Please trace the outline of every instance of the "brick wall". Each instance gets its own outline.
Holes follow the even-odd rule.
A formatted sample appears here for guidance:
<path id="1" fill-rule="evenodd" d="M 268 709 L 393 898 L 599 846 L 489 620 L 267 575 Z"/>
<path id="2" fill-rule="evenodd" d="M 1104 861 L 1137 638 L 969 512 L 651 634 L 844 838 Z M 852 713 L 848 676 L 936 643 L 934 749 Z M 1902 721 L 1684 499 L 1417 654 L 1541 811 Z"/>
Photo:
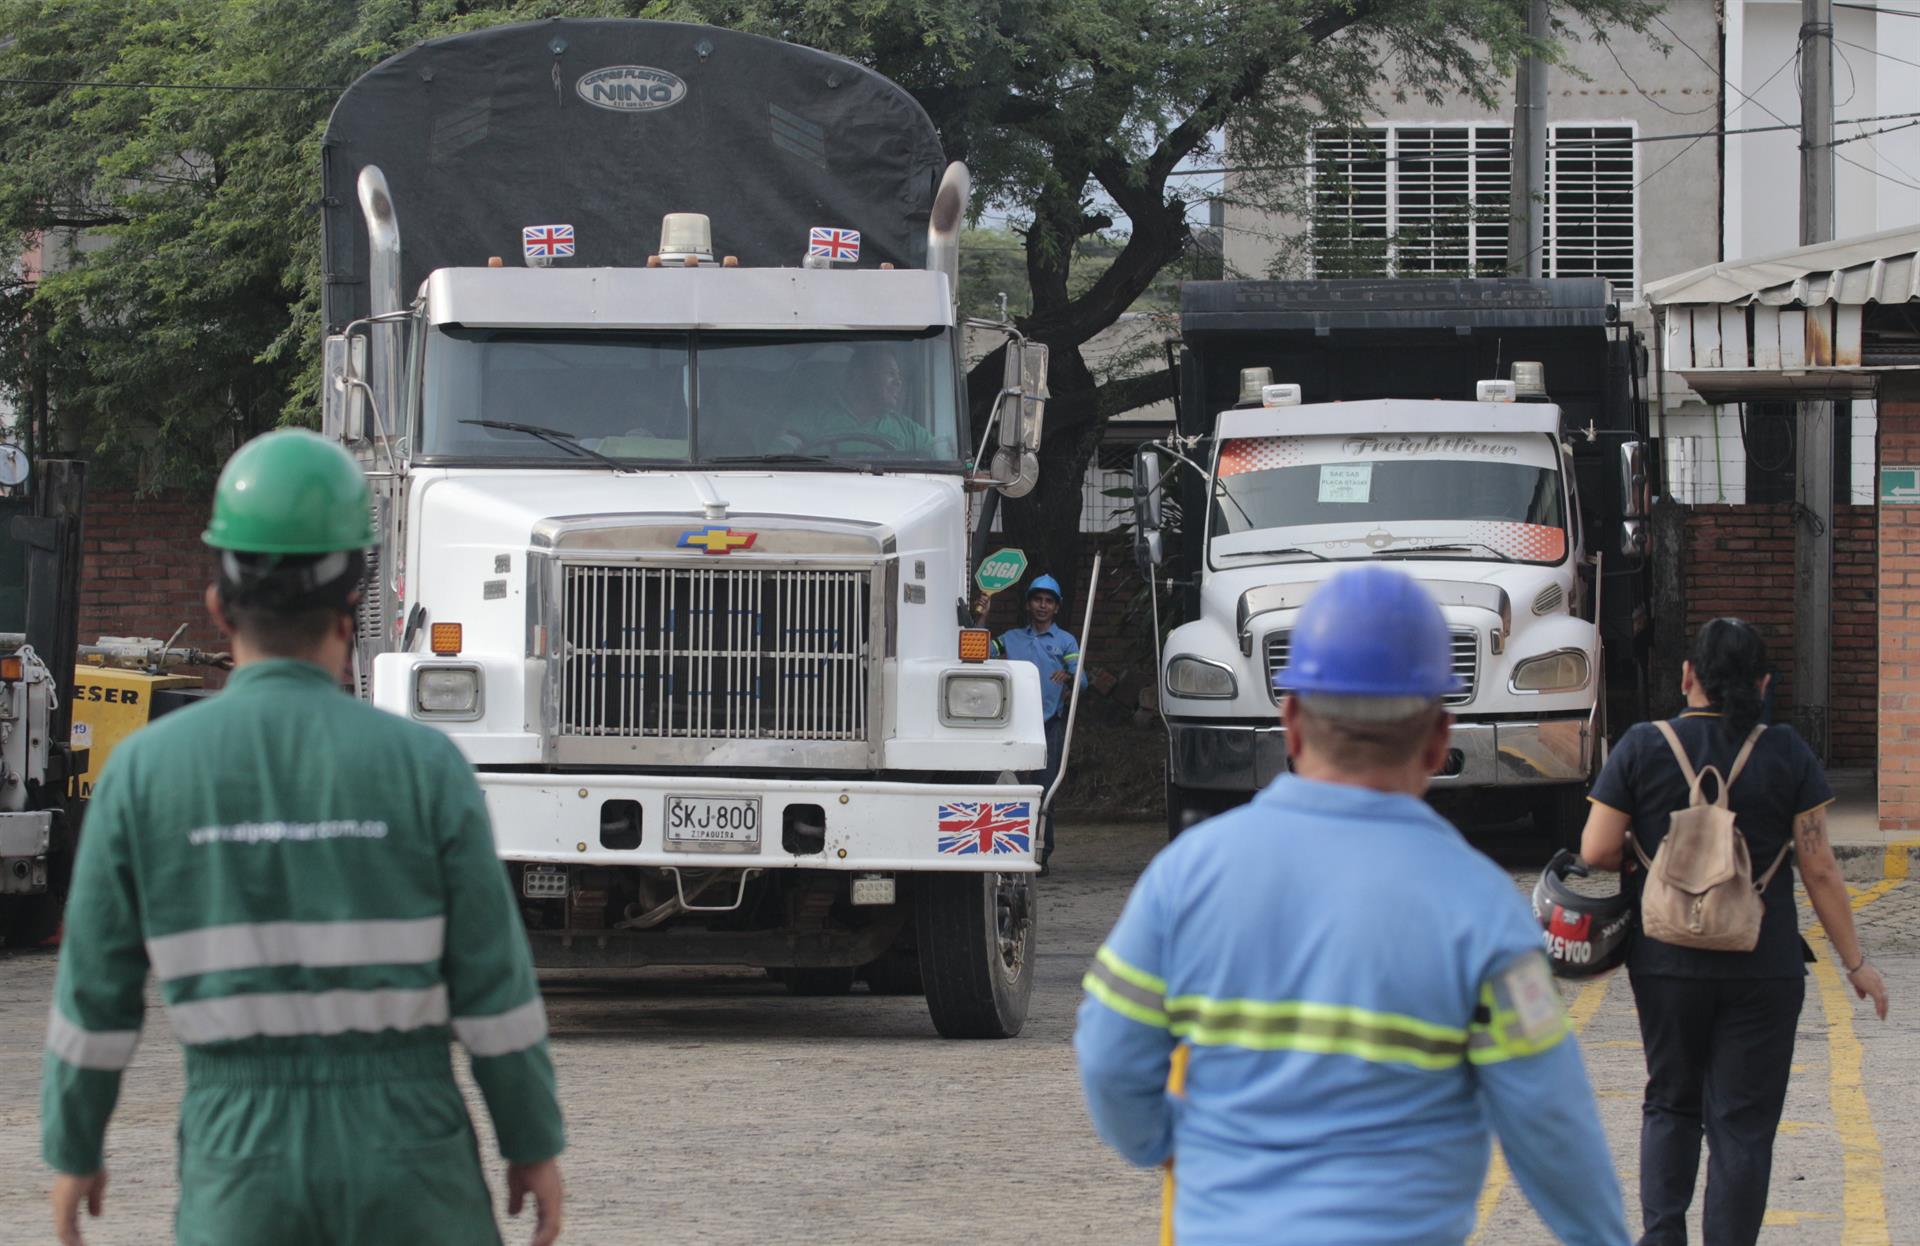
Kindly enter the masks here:
<path id="1" fill-rule="evenodd" d="M 1897 505 L 1880 508 L 1878 518 L 1878 583 L 1882 590 L 1879 610 L 1878 719 L 1879 816 L 1882 829 L 1905 831 L 1920 829 L 1920 507 Z M 1880 405 L 1879 443 L 1880 463 L 1900 466 L 1920 464 L 1920 395 L 1883 393 Z"/>
<path id="2" fill-rule="evenodd" d="M 1790 721 L 1794 700 L 1794 521 L 1790 504 L 1696 506 L 1687 516 L 1684 581 L 1687 642 L 1712 618 L 1733 614 L 1753 624 L 1764 635 L 1775 674 L 1775 720 Z M 1875 507 L 1850 505 L 1835 507 L 1830 734 L 1830 766 L 1871 767 L 1877 757 L 1875 689 L 1877 666 Z"/>
<path id="3" fill-rule="evenodd" d="M 97 490 L 90 492 L 83 521 L 83 558 L 79 631 L 81 643 L 90 643 L 102 636 L 127 636 L 166 639 L 183 623 L 188 625 L 178 644 L 210 650 L 225 648 L 207 617 L 201 595 L 213 572 L 210 555 L 200 541 L 211 503 L 207 496 L 181 492 L 139 498 L 130 491 Z"/>

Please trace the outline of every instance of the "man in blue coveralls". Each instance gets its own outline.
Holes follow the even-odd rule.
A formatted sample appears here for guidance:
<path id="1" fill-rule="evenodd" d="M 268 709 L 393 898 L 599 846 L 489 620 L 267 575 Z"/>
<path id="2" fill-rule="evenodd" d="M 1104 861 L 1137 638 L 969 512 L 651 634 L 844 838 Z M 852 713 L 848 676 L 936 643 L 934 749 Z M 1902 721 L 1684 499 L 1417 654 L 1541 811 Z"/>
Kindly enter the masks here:
<path id="1" fill-rule="evenodd" d="M 1026 598 L 1029 626 L 1007 631 L 992 645 L 995 656 L 1026 661 L 1036 666 L 1040 674 L 1047 755 L 1046 766 L 1037 779 L 1043 791 L 1051 787 L 1062 766 L 1070 685 L 1079 671 L 1079 644 L 1071 634 L 1053 624 L 1061 606 L 1061 588 L 1054 576 L 1042 574 L 1030 583 Z M 1045 874 L 1054 844 L 1054 822 L 1050 810 L 1044 818 L 1040 863 Z M 1028 782 L 1036 781 L 1032 774 L 1021 776 Z"/>
<path id="2" fill-rule="evenodd" d="M 1555 1236 L 1580 1246 L 1626 1246 L 1621 1197 L 1583 1065 L 1527 906 L 1509 878 L 1420 799 L 1448 751 L 1450 720 L 1441 699 L 1457 688 L 1445 618 L 1417 582 L 1391 567 L 1363 566 L 1336 574 L 1307 601 L 1293 629 L 1282 716 L 1291 768 L 1246 806 L 1207 821 L 1173 841 L 1147 868 L 1087 975 L 1075 1043 L 1090 1114 L 1101 1137 L 1133 1164 L 1172 1166 L 1172 1220 L 1178 1246 L 1288 1240 L 1320 1246 L 1461 1243 L 1471 1234 L 1494 1133 L 1518 1182 Z"/>

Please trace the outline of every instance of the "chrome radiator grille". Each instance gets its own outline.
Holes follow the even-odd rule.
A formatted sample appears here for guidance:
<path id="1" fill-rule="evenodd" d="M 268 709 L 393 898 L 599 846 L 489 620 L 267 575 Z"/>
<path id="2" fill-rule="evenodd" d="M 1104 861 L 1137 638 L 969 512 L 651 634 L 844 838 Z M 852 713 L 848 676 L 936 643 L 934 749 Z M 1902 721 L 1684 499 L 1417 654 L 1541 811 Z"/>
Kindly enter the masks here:
<path id="1" fill-rule="evenodd" d="M 1443 699 L 1445 705 L 1456 706 L 1470 702 L 1475 694 L 1479 663 L 1479 634 L 1471 629 L 1452 629 L 1450 633 L 1452 666 L 1453 672 L 1462 682 L 1462 691 Z M 1270 686 L 1275 675 L 1286 667 L 1290 649 L 1290 633 L 1283 631 L 1268 634 L 1265 642 L 1267 678 Z"/>
<path id="2" fill-rule="evenodd" d="M 864 741 L 868 738 L 872 581 L 868 571 L 563 565 L 561 582 L 560 733 L 572 736 L 636 738 Z"/>

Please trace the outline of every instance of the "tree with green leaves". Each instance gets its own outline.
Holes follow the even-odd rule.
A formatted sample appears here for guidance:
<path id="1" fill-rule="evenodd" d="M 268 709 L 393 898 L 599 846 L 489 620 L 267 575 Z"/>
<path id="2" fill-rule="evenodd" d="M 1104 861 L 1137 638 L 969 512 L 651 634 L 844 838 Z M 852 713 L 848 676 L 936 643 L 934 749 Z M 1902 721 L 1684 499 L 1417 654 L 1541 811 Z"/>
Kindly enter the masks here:
<path id="1" fill-rule="evenodd" d="M 1004 528 L 1036 563 L 1070 579 L 1077 563 L 1080 481 L 1108 417 L 1172 393 L 1165 370 L 1096 369 L 1085 348 L 1191 258 L 1202 195 L 1182 171 L 1229 156 L 1242 170 L 1235 193 L 1255 207 L 1294 208 L 1313 133 L 1358 124 L 1382 96 L 1498 103 L 1516 58 L 1529 50 L 1525 0 L 609 0 L 337 0 L 322 5 L 295 0 L 12 0 L 0 66 L 0 135 L 10 156 L 0 171 L 0 246 L 38 238 L 55 251 L 80 229 L 96 249 L 58 259 L 37 282 L 16 277 L 0 288 L 0 385 L 114 470 L 143 464 L 154 482 L 203 480 L 233 441 L 283 418 L 312 419 L 318 324 L 317 134 L 333 98 L 332 89 L 413 41 L 505 21 L 555 15 L 667 17 L 737 27 L 834 51 L 872 65 L 914 93 L 936 122 L 948 155 L 971 166 L 976 200 L 1013 220 L 1025 289 L 1008 291 L 1021 332 L 1052 347 L 1051 399 L 1039 491 L 1006 507 Z M 1643 28 L 1665 0 L 1554 0 L 1553 42 Z M 975 367 L 970 392 L 983 407 L 999 381 L 998 354 Z M 62 85 L 77 81 L 204 84 L 197 90 Z"/>

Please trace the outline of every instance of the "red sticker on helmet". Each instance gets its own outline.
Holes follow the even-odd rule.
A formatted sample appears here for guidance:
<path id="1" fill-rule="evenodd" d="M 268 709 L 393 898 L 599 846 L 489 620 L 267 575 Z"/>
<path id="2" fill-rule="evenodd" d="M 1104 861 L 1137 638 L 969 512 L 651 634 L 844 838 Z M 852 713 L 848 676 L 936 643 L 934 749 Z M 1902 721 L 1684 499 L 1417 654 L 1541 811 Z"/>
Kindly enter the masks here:
<path id="1" fill-rule="evenodd" d="M 1555 906 L 1547 928 L 1549 934 L 1571 942 L 1585 942 L 1589 940 L 1592 921 L 1591 914 L 1572 914 L 1559 905 Z"/>

